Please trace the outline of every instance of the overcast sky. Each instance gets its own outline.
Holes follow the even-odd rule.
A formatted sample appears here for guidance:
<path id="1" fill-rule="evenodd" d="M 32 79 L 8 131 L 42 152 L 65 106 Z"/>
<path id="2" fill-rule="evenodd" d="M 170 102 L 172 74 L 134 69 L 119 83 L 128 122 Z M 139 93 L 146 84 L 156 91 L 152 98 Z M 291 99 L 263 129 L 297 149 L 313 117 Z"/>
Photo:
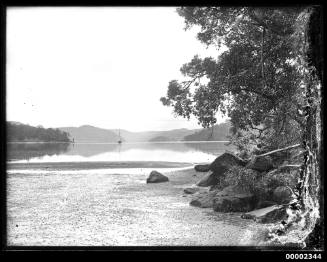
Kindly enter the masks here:
<path id="1" fill-rule="evenodd" d="M 184 31 L 184 19 L 176 13 L 175 8 L 167 7 L 126 8 L 112 7 L 100 8 L 43 7 L 39 8 L 8 8 L 7 16 L 7 120 L 49 127 L 78 126 L 86 124 L 109 129 L 118 128 L 134 131 L 151 130 L 166 130 L 178 128 L 200 128 L 196 120 L 187 121 L 180 117 L 175 118 L 170 107 L 163 107 L 159 99 L 166 94 L 168 82 L 174 79 L 181 79 L 180 67 L 191 60 L 196 53 L 202 57 L 210 55 L 216 57 L 218 51 L 213 48 L 208 49 L 196 39 L 196 30 Z"/>

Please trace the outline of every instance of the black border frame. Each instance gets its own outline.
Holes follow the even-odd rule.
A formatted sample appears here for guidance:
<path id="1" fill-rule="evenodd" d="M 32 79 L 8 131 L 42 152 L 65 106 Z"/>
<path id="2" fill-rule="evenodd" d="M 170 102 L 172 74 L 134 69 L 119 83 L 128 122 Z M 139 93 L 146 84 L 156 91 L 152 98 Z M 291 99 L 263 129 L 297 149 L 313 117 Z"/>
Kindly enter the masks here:
<path id="1" fill-rule="evenodd" d="M 205 251 L 206 254 L 217 253 L 216 259 L 224 258 L 229 259 L 233 257 L 244 259 L 256 257 L 261 259 L 267 257 L 280 260 L 284 258 L 286 253 L 301 253 L 322 254 L 323 259 L 325 256 L 325 245 L 323 251 L 308 250 L 295 247 L 269 246 L 271 247 L 249 246 L 227 246 L 143 246 L 117 246 L 113 247 L 103 246 L 25 246 L 7 246 L 6 240 L 7 236 L 6 189 L 6 99 L 6 7 L 45 7 L 58 6 L 62 7 L 77 6 L 89 7 L 132 6 L 136 7 L 159 6 L 208 5 L 213 5 L 218 3 L 222 5 L 238 5 L 243 4 L 237 1 L 210 1 L 206 0 L 199 3 L 191 3 L 185 0 L 177 3 L 174 1 L 155 1 L 153 4 L 146 1 L 137 1 L 137 3 L 131 3 L 131 1 L 111 1 L 107 3 L 102 3 L 98 1 L 68 1 L 61 0 L 44 2 L 36 0 L 24 1 L 11 1 L 5 0 L 0 3 L 1 49 L 0 48 L 1 68 L 1 73 L 0 77 L 1 83 L 1 101 L 0 105 L 1 117 L 1 125 L 0 134 L 2 138 L 0 150 L 1 156 L 1 180 L 1 251 L 5 251 L 10 254 L 17 251 L 29 251 L 28 254 L 32 255 L 41 251 L 46 251 L 52 255 L 58 251 L 63 251 L 63 253 L 69 253 L 79 251 L 119 251 L 125 253 L 128 251 L 134 251 L 133 254 L 137 255 L 142 251 L 160 251 L 165 253 L 173 251 L 182 251 L 188 253 L 195 259 L 195 254 L 199 251 Z M 318 1 L 299 1 L 290 4 L 284 2 L 273 2 L 269 5 L 277 6 L 280 5 L 284 6 L 305 5 L 318 5 L 325 9 L 322 3 Z M 262 4 L 253 3 L 253 1 L 246 1 L 245 5 L 267 6 L 268 3 Z M 76 252 L 84 256 L 85 252 Z"/>

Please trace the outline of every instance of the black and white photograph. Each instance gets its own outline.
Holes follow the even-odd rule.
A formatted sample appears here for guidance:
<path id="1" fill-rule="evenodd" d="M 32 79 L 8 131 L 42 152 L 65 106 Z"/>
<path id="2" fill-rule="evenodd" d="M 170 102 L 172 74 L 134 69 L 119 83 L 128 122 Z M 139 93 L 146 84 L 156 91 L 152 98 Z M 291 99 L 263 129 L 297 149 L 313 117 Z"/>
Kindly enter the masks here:
<path id="1" fill-rule="evenodd" d="M 323 33 L 322 6 L 311 5 L 275 6 L 224 6 L 212 6 L 5 6 L 5 40 L 4 44 L 5 78 L 3 90 L 5 145 L 4 195 L 5 205 L 5 247 L 13 249 L 57 247 L 141 248 L 146 249 L 166 247 L 170 249 L 201 248 L 244 250 L 305 250 L 310 252 L 298 254 L 289 252 L 285 259 L 302 259 L 321 260 L 324 249 L 323 136 Z"/>

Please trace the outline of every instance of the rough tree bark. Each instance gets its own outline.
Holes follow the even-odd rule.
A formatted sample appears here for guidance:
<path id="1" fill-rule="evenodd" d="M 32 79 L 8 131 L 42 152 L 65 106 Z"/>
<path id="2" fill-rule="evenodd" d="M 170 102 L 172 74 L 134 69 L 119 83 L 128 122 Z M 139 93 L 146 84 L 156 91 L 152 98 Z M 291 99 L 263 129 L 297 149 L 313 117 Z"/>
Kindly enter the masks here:
<path id="1" fill-rule="evenodd" d="M 323 80 L 323 36 L 322 34 L 323 30 L 322 7 L 315 7 L 312 11 L 308 26 L 309 31 L 307 36 L 309 45 L 308 56 L 308 65 L 314 69 L 313 77 L 317 77 L 321 84 L 320 91 L 316 85 L 309 84 L 307 90 L 307 97 L 308 99 L 306 131 L 305 133 L 304 142 L 307 148 L 305 156 L 305 160 L 307 164 L 307 168 L 303 173 L 304 181 L 308 181 L 308 186 L 303 185 L 303 192 L 311 195 L 317 198 L 317 204 L 319 208 L 319 217 L 316 222 L 314 228 L 307 238 L 306 243 L 308 247 L 317 248 L 322 248 L 324 239 L 324 205 L 323 200 L 324 193 L 323 160 L 323 149 L 321 146 L 323 136 L 321 127 L 322 113 L 321 109 L 322 103 L 322 93 L 324 85 Z M 318 183 L 318 190 L 314 190 L 317 183 Z"/>

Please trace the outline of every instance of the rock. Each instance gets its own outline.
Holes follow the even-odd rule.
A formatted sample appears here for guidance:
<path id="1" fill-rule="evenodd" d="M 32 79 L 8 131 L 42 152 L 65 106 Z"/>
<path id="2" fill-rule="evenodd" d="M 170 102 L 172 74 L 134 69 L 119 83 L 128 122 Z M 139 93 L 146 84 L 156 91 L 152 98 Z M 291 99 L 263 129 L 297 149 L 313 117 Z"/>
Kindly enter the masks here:
<path id="1" fill-rule="evenodd" d="M 207 187 L 212 185 L 216 185 L 219 181 L 219 180 L 214 174 L 212 171 L 208 171 L 210 172 L 206 172 L 208 173 L 204 175 L 196 185 L 202 187 Z"/>
<path id="2" fill-rule="evenodd" d="M 210 171 L 196 184 L 199 186 L 205 187 L 217 185 L 224 176 L 225 174 L 231 167 L 236 166 L 243 166 L 247 163 L 243 160 L 235 155 L 229 152 L 225 152 L 214 160 L 209 166 Z"/>
<path id="3" fill-rule="evenodd" d="M 228 186 L 222 190 L 217 193 L 216 194 L 213 201 L 213 207 L 214 211 L 219 212 L 246 212 L 252 210 L 254 205 L 254 195 L 239 188 L 235 186 Z"/>
<path id="4" fill-rule="evenodd" d="M 207 164 L 204 164 L 206 165 L 195 165 L 194 168 L 197 172 L 208 172 L 210 170 L 209 167 L 211 165 Z"/>
<path id="5" fill-rule="evenodd" d="M 246 168 L 252 169 L 261 172 L 268 171 L 274 168 L 273 163 L 271 157 L 267 156 L 262 156 L 264 157 L 258 156 L 253 156 L 251 160 L 246 166 Z"/>
<path id="6" fill-rule="evenodd" d="M 225 196 L 227 197 L 223 197 L 215 198 L 214 200 L 213 207 L 214 211 L 219 212 L 244 212 L 248 211 L 252 209 L 252 205 L 250 203 L 248 199 L 250 199 L 248 197 L 244 198 L 235 197 L 231 196 Z"/>
<path id="7" fill-rule="evenodd" d="M 275 210 L 282 208 L 283 207 L 276 205 L 272 205 L 274 206 L 271 206 L 259 209 L 254 210 L 250 212 L 245 213 L 241 215 L 241 218 L 248 219 L 253 219 L 260 222 L 264 221 L 268 221 L 269 216 L 270 217 L 274 214 Z"/>
<path id="8" fill-rule="evenodd" d="M 247 162 L 232 153 L 228 152 L 226 152 L 219 156 L 210 164 L 209 169 L 215 173 L 216 173 L 217 176 L 221 175 L 233 166 L 245 166 Z"/>
<path id="9" fill-rule="evenodd" d="M 209 191 L 213 191 L 215 190 L 218 191 L 216 190 L 220 191 L 224 188 L 221 184 L 218 183 L 218 184 L 210 186 Z"/>
<path id="10" fill-rule="evenodd" d="M 250 193 L 243 189 L 237 186 L 235 186 L 231 185 L 226 187 L 221 190 L 219 190 L 216 194 L 217 197 L 232 196 L 240 196 L 240 197 L 244 195 L 249 195 Z"/>
<path id="11" fill-rule="evenodd" d="M 193 198 L 190 203 L 190 205 L 204 208 L 213 207 L 214 211 L 221 212 L 247 212 L 253 208 L 253 195 L 235 186 L 228 186 L 222 190 L 218 190 L 202 192 L 198 192 L 194 194 Z"/>
<path id="12" fill-rule="evenodd" d="M 276 188 L 282 186 L 289 186 L 293 189 L 297 184 L 298 175 L 298 171 L 293 169 L 294 170 L 285 170 L 283 167 L 282 169 L 278 168 L 279 169 L 274 169 L 263 175 L 262 176 L 262 187 L 264 187 L 268 192 L 269 190 L 269 194 L 266 199 L 271 200 L 276 202 L 273 198 L 273 193 Z"/>
<path id="13" fill-rule="evenodd" d="M 268 213 L 264 216 L 258 220 L 258 222 L 265 223 L 274 223 L 279 222 L 283 220 L 287 220 L 288 216 L 287 212 L 286 211 L 286 207 L 282 207 L 278 209 L 276 209 Z"/>
<path id="14" fill-rule="evenodd" d="M 197 188 L 185 188 L 184 191 L 184 193 L 189 194 L 193 194 L 199 191 L 201 189 Z"/>
<path id="15" fill-rule="evenodd" d="M 167 177 L 156 171 L 152 171 L 146 181 L 148 183 L 158 183 L 165 182 L 169 181 L 168 177 Z"/>
<path id="16" fill-rule="evenodd" d="M 210 192 L 198 192 L 194 195 L 192 201 L 191 199 L 190 205 L 198 207 L 205 208 L 213 207 L 213 201 L 216 194 L 215 190 Z"/>
<path id="17" fill-rule="evenodd" d="M 265 208 L 271 206 L 277 205 L 277 203 L 273 201 L 265 200 L 261 201 L 263 200 L 259 201 L 256 207 L 256 209 L 260 209 Z"/>
<path id="18" fill-rule="evenodd" d="M 276 188 L 273 193 L 273 198 L 277 203 L 281 204 L 285 204 L 289 203 L 292 199 L 292 192 L 289 187 L 284 186 L 280 186 Z"/>

